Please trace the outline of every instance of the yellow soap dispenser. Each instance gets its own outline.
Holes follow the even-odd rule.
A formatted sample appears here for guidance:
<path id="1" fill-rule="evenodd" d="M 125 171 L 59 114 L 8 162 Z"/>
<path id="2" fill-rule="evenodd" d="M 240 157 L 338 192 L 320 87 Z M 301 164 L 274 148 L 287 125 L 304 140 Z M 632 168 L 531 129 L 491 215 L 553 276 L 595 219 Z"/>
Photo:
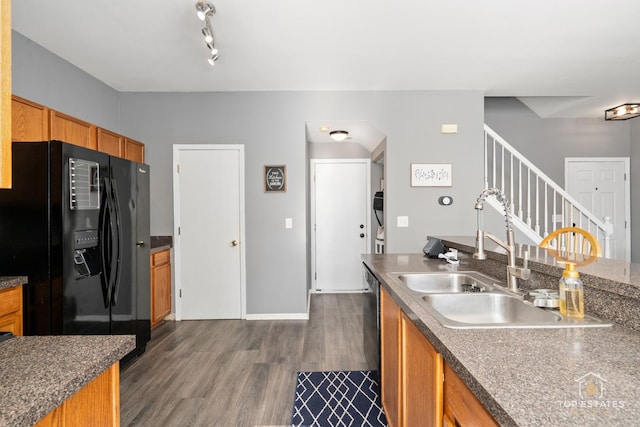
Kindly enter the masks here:
<path id="1" fill-rule="evenodd" d="M 577 270 L 575 266 L 583 266 L 594 262 L 602 253 L 599 243 L 592 234 L 583 229 L 575 227 L 565 227 L 554 231 L 542 240 L 539 246 L 546 249 L 560 264 L 564 264 L 565 268 L 559 282 L 559 304 L 560 312 L 563 316 L 571 318 L 584 318 L 584 289 Z"/>
<path id="2" fill-rule="evenodd" d="M 575 263 L 567 262 L 561 278 L 559 282 L 559 307 L 561 315 L 571 318 L 584 318 L 584 291 L 582 282 L 579 277 L 579 273 L 575 268 Z"/>

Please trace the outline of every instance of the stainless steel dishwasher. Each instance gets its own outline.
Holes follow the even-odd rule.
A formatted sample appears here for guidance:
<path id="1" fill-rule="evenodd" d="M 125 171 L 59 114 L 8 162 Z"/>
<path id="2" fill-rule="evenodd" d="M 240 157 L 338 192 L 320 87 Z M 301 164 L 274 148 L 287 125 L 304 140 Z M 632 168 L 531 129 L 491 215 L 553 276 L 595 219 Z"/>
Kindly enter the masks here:
<path id="1" fill-rule="evenodd" d="M 370 369 L 380 371 L 380 330 L 379 326 L 380 318 L 379 313 L 380 307 L 379 302 L 380 282 L 369 268 L 363 262 L 363 270 L 364 278 L 369 287 L 366 293 L 366 301 L 363 307 L 363 344 L 365 356 Z"/>

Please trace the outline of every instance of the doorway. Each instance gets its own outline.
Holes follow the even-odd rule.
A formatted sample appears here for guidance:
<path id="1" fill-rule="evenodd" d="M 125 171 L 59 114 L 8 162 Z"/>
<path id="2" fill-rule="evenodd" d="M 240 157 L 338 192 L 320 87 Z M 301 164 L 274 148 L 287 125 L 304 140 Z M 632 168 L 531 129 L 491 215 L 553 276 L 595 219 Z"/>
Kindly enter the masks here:
<path id="1" fill-rule="evenodd" d="M 366 288 L 363 283 L 361 254 L 370 252 L 370 210 L 371 206 L 370 159 L 333 159 L 327 160 L 311 159 L 311 174 L 310 187 L 311 201 L 311 220 L 312 292 L 347 292 L 362 291 Z"/>
<path id="2" fill-rule="evenodd" d="M 629 158 L 565 158 L 565 187 L 566 191 L 601 220 L 606 216 L 610 217 L 613 227 L 613 235 L 610 241 L 611 245 L 611 258 L 630 262 L 630 192 L 629 179 L 630 165 Z"/>
<path id="3" fill-rule="evenodd" d="M 174 222 L 176 293 L 176 320 L 217 319 L 238 319 L 246 317 L 246 296 L 244 226 L 244 145 L 203 145 L 174 145 Z"/>

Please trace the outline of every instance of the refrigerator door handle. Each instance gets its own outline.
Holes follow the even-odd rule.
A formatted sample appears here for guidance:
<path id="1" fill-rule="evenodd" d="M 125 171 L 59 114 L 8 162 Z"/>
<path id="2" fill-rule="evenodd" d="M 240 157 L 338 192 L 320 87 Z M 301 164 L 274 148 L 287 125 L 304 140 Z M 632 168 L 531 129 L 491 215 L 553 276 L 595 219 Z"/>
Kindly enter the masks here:
<path id="1" fill-rule="evenodd" d="M 103 291 L 103 300 L 105 308 L 109 308 L 111 291 L 110 286 L 110 266 L 108 262 L 111 259 L 109 238 L 110 234 L 109 216 L 109 194 L 110 192 L 108 180 L 105 179 L 105 193 L 104 202 L 100 214 L 101 231 L 100 242 L 102 271 L 101 280 Z"/>
<path id="2" fill-rule="evenodd" d="M 121 277 L 121 258 L 122 254 L 121 247 L 123 243 L 122 225 L 122 221 L 120 209 L 120 203 L 117 191 L 116 179 L 112 178 L 111 181 L 113 206 L 115 213 L 116 230 L 114 234 L 116 240 L 116 244 L 114 250 L 115 254 L 114 259 L 115 259 L 116 271 L 113 283 L 114 283 L 112 294 L 112 305 L 117 305 L 118 292 L 120 287 Z"/>

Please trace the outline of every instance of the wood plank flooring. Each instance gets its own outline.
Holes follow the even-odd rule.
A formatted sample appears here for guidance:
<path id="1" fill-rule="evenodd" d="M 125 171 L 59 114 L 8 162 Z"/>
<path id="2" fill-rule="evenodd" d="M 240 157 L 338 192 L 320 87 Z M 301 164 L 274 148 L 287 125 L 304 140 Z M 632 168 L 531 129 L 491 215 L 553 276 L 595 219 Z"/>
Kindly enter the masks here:
<path id="1" fill-rule="evenodd" d="M 228 320 L 167 322 L 154 330 L 146 352 L 121 372 L 121 426 L 275 426 L 290 425 L 292 405 L 297 371 L 350 370 L 376 369 L 367 365 L 363 352 L 362 335 L 362 309 L 365 299 L 364 294 L 313 294 L 311 300 L 310 317 L 309 321 L 262 321 Z"/>

